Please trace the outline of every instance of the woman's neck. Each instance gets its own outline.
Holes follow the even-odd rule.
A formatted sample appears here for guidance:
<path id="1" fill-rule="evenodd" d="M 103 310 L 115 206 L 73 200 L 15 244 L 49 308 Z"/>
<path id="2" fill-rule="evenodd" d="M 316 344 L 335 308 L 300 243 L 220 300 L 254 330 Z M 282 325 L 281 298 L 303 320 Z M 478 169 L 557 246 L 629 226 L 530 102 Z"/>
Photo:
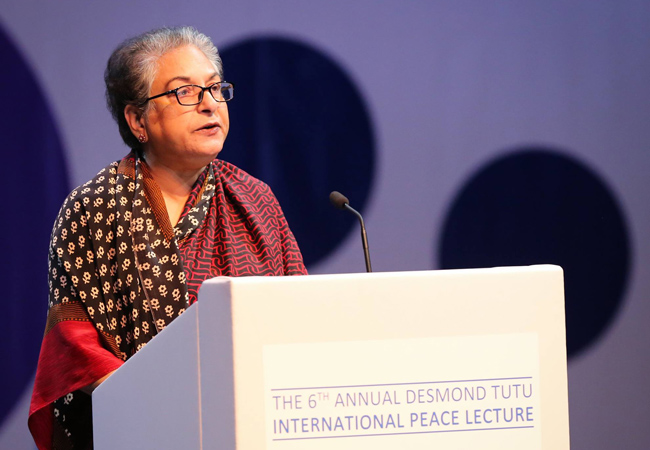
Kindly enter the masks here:
<path id="1" fill-rule="evenodd" d="M 160 189 L 164 200 L 171 225 L 175 226 L 180 218 L 181 214 L 196 181 L 205 168 L 183 170 L 179 170 L 163 163 L 163 162 L 147 155 L 145 160 L 156 183 Z"/>

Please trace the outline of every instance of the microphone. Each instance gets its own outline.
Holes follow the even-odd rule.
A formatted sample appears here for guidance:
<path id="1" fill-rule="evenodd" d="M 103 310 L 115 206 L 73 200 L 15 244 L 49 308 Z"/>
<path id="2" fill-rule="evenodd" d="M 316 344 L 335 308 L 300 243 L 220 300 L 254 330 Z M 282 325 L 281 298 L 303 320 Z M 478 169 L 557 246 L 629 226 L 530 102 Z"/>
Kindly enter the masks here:
<path id="1" fill-rule="evenodd" d="M 361 214 L 349 205 L 349 200 L 342 194 L 336 191 L 332 191 L 329 197 L 331 203 L 338 209 L 347 210 L 356 215 L 360 223 L 361 229 L 362 246 L 363 246 L 366 268 L 367 273 L 372 272 L 367 237 L 364 221 Z"/>

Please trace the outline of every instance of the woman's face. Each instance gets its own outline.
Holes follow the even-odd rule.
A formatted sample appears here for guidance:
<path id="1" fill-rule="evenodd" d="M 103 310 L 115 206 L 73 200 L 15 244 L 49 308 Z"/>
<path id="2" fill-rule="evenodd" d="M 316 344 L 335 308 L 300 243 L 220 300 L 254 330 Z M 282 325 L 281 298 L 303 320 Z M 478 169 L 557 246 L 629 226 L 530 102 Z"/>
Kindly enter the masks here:
<path id="1" fill-rule="evenodd" d="M 198 170 L 212 161 L 222 149 L 229 129 L 229 117 L 226 102 L 216 102 L 209 92 L 205 91 L 201 103 L 193 106 L 181 106 L 173 93 L 153 100 L 154 103 L 144 117 L 148 141 L 144 146 L 145 158 L 155 159 L 157 163 L 162 163 L 175 170 Z M 199 49 L 193 46 L 183 46 L 168 52 L 158 60 L 158 71 L 148 95 L 153 96 L 184 85 L 193 84 L 206 87 L 221 80 L 215 67 Z"/>

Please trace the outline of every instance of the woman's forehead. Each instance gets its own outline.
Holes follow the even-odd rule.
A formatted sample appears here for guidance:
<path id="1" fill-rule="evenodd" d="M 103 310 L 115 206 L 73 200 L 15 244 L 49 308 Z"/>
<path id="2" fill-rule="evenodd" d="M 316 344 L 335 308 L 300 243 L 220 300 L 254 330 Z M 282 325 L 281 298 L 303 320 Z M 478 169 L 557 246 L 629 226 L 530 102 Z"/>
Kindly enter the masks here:
<path id="1" fill-rule="evenodd" d="M 158 68 L 154 84 L 167 84 L 175 80 L 191 82 L 195 80 L 199 81 L 218 77 L 218 72 L 212 61 L 209 60 L 202 51 L 193 46 L 183 46 L 172 50 L 161 56 L 158 61 Z"/>

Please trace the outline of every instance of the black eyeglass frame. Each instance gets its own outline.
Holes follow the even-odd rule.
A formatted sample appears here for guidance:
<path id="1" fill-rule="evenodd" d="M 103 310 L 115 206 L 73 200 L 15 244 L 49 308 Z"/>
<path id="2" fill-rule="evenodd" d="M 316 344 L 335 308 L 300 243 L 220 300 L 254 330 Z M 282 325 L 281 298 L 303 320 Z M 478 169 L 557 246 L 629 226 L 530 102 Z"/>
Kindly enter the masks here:
<path id="1" fill-rule="evenodd" d="M 182 106 L 194 106 L 200 104 L 203 100 L 205 91 L 208 90 L 215 101 L 220 102 L 226 102 L 231 101 L 233 97 L 228 100 L 219 100 L 215 98 L 211 90 L 212 87 L 216 85 L 221 85 L 222 88 L 224 84 L 225 85 L 229 85 L 233 90 L 233 96 L 234 96 L 234 84 L 226 81 L 220 81 L 222 82 L 217 82 L 205 87 L 198 85 L 193 84 L 183 85 L 171 90 L 162 93 L 148 98 L 139 105 L 142 106 L 151 100 L 168 95 L 173 93 L 176 98 L 178 103 Z M 188 104 L 182 103 L 178 96 L 178 90 L 189 86 L 192 86 L 201 89 L 198 95 L 198 101 L 194 103 Z"/>

